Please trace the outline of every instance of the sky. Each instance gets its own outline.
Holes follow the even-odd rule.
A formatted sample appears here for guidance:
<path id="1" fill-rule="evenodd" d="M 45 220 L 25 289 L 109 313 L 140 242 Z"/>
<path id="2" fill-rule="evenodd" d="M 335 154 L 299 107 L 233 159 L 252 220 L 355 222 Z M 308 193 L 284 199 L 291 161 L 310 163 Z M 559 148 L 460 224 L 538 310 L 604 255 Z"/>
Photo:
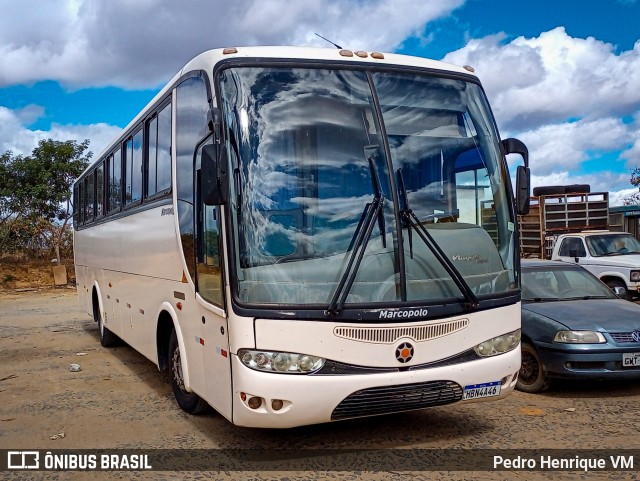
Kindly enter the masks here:
<path id="1" fill-rule="evenodd" d="M 159 90 L 190 58 L 207 49 L 234 46 L 269 45 L 331 46 L 314 34 L 319 34 L 344 47 L 354 50 L 396 52 L 473 66 L 487 93 L 502 138 L 517 137 L 528 145 L 533 185 L 591 184 L 591 192 L 610 191 L 610 205 L 620 205 L 638 189 L 629 184 L 632 170 L 640 165 L 640 0 L 233 0 L 20 0 L 0 0 L 0 153 L 10 151 L 15 155 L 29 155 L 40 139 L 90 141 L 90 149 L 96 156 L 107 146 Z"/>

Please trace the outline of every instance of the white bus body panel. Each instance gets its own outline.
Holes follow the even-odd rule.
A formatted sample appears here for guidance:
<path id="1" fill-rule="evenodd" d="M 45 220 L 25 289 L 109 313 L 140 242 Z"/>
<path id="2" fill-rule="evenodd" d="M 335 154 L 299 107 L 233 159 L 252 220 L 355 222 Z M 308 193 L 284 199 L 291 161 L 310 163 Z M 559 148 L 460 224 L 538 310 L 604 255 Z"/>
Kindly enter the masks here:
<path id="1" fill-rule="evenodd" d="M 228 326 L 222 310 L 197 299 L 192 284 L 183 282 L 183 261 L 176 231 L 174 211 L 170 204 L 160 206 L 74 232 L 77 284 L 81 305 L 92 316 L 92 291 L 94 285 L 99 286 L 100 299 L 105 326 L 148 359 L 158 364 L 156 337 L 159 315 L 164 310 L 170 314 L 175 325 L 181 350 L 186 387 L 199 394 L 227 418 L 231 418 L 231 400 L 230 396 L 231 376 L 228 353 Z M 168 302 L 173 309 L 165 308 Z M 221 355 L 223 351 L 227 353 L 226 358 Z"/>
<path id="2" fill-rule="evenodd" d="M 244 426 L 276 428 L 287 428 L 308 424 L 329 422 L 333 411 L 347 396 L 361 389 L 441 380 L 457 382 L 461 387 L 505 380 L 499 395 L 488 399 L 502 399 L 514 390 L 521 361 L 521 355 L 519 347 L 507 353 L 474 361 L 408 371 L 358 375 L 302 375 L 260 372 L 244 366 L 237 356 L 237 349 L 251 347 L 234 343 L 232 337 L 233 401 L 233 423 Z M 256 349 L 309 354 L 352 365 L 367 367 L 407 367 L 424 364 L 451 357 L 470 349 L 481 342 L 520 328 L 520 303 L 514 305 L 452 318 L 449 320 L 465 319 L 469 321 L 466 328 L 452 334 L 420 342 L 408 337 L 389 343 L 364 342 L 339 338 L 334 333 L 335 327 L 374 328 L 397 328 L 440 323 L 448 319 L 409 323 L 387 324 L 363 324 L 310 321 L 255 320 Z M 401 365 L 395 360 L 395 348 L 404 341 L 410 341 L 415 349 L 414 359 Z M 250 409 L 239 393 L 245 393 L 245 397 L 257 396 L 266 400 L 259 409 Z M 285 400 L 285 407 L 277 412 L 270 407 L 273 399 Z"/>

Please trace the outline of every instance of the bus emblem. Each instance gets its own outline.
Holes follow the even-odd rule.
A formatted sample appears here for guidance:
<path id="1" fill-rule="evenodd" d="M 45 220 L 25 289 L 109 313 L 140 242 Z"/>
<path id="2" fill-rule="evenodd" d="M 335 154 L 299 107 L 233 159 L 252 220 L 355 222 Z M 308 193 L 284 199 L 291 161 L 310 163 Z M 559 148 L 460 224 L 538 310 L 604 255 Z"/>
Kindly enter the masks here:
<path id="1" fill-rule="evenodd" d="M 414 350 L 413 346 L 409 342 L 404 342 L 397 348 L 395 352 L 396 358 L 400 363 L 405 363 L 409 361 L 413 358 Z"/>

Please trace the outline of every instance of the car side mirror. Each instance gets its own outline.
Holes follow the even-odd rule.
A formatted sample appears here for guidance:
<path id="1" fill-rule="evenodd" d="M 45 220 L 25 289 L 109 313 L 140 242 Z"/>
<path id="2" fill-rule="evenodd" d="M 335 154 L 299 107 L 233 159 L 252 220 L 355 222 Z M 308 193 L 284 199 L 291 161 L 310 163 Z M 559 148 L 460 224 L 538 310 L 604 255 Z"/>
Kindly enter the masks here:
<path id="1" fill-rule="evenodd" d="M 571 249 L 569 252 L 569 256 L 574 258 L 575 263 L 579 263 L 578 250 L 576 249 Z"/>

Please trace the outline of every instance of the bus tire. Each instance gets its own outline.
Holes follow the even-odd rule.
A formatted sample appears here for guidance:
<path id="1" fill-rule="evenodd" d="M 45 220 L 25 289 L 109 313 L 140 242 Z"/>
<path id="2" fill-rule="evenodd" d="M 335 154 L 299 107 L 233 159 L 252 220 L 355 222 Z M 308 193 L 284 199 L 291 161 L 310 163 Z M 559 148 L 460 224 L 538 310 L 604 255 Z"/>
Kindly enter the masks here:
<path id="1" fill-rule="evenodd" d="M 170 335 L 168 358 L 169 364 L 169 370 L 173 392 L 177 402 L 181 409 L 190 414 L 199 414 L 207 411 L 209 407 L 207 403 L 195 393 L 186 391 L 184 384 L 181 363 L 181 355 L 176 333 L 175 328 Z"/>
<path id="2" fill-rule="evenodd" d="M 98 305 L 95 302 L 93 307 L 94 311 L 94 318 L 98 323 L 100 344 L 104 347 L 112 347 L 118 344 L 119 338 L 106 327 L 102 319 L 102 313 L 101 313 Z"/>
<path id="3" fill-rule="evenodd" d="M 549 386 L 549 381 L 546 376 L 542 362 L 535 348 L 529 343 L 523 342 L 521 346 L 522 363 L 516 386 L 518 390 L 529 393 L 535 393 L 546 390 Z"/>

